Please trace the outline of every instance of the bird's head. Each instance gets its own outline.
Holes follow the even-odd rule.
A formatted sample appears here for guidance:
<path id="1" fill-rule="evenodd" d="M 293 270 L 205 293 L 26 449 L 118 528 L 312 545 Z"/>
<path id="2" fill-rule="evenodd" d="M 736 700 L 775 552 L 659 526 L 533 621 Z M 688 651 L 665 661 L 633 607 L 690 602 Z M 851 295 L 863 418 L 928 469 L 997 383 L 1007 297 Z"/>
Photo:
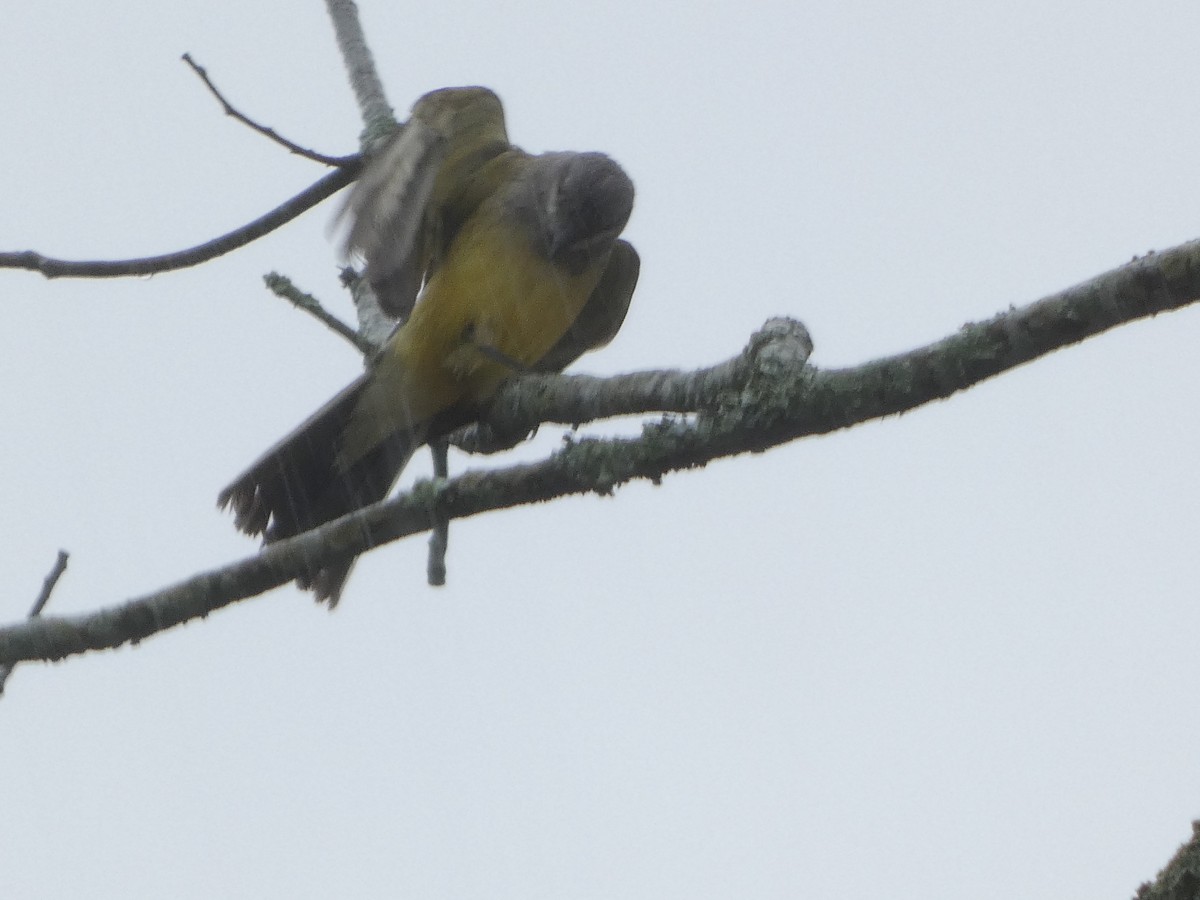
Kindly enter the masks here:
<path id="1" fill-rule="evenodd" d="M 574 272 L 580 271 L 599 255 L 608 251 L 627 223 L 633 207 L 634 187 L 629 177 L 615 161 L 602 153 L 548 153 L 534 159 L 527 174 L 526 184 L 522 186 L 522 201 L 531 204 L 526 213 L 532 213 L 547 256 Z"/>

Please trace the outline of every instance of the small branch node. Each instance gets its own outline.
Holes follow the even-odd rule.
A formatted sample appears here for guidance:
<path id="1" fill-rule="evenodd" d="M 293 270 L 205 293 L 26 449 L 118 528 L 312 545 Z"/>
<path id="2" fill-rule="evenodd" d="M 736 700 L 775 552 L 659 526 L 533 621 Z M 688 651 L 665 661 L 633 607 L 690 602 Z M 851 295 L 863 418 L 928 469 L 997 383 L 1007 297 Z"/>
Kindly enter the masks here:
<path id="1" fill-rule="evenodd" d="M 42 588 L 29 613 L 28 618 L 33 619 L 39 617 L 49 600 L 58 582 L 66 570 L 70 554 L 63 550 L 59 550 L 56 560 L 51 570 L 44 579 Z M 0 664 L 0 696 L 2 696 L 8 678 L 11 674 L 16 664 Z"/>

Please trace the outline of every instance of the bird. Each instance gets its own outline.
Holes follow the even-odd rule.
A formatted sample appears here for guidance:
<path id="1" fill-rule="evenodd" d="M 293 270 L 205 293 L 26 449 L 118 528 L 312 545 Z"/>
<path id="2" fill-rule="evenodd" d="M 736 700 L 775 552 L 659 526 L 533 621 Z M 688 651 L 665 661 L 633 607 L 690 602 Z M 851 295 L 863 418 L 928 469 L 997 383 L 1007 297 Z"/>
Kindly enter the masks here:
<path id="1" fill-rule="evenodd" d="M 622 326 L 638 279 L 641 260 L 632 245 L 619 237 L 632 213 L 635 186 L 619 164 L 601 152 L 528 153 L 509 143 L 501 101 L 490 88 L 466 87 L 435 90 L 417 99 L 408 121 L 368 162 L 338 217 L 348 223 L 345 250 L 365 260 L 364 274 L 386 312 L 402 320 L 361 375 L 266 452 L 219 493 L 218 505 L 233 509 L 236 527 L 269 543 L 298 534 L 385 498 L 416 449 L 478 419 L 502 383 L 517 373 L 560 371 L 584 353 L 607 344 Z M 338 604 L 354 560 L 349 559 L 305 571 L 296 581 L 332 608 Z"/>

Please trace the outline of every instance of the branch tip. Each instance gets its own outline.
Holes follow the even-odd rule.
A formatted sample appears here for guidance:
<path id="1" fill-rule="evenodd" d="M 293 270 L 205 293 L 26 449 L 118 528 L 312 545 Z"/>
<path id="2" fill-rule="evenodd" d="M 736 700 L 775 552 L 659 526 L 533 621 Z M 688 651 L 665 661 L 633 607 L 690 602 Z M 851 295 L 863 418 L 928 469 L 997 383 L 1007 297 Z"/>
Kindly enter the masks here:
<path id="1" fill-rule="evenodd" d="M 302 291 L 287 277 L 275 272 L 270 272 L 263 276 L 264 283 L 269 290 L 276 295 L 291 302 L 294 306 L 308 313 L 334 332 L 352 344 L 366 356 L 372 356 L 379 350 L 378 346 L 327 311 L 317 298 L 311 294 Z"/>
<path id="2" fill-rule="evenodd" d="M 196 62 L 189 53 L 185 52 L 181 58 L 201 80 L 207 89 L 221 105 L 224 113 L 286 149 L 291 153 L 327 166 L 340 168 L 354 162 L 356 155 L 336 157 L 324 154 L 301 146 L 280 135 L 272 128 L 256 122 L 241 112 L 229 102 L 208 76 L 207 70 Z"/>

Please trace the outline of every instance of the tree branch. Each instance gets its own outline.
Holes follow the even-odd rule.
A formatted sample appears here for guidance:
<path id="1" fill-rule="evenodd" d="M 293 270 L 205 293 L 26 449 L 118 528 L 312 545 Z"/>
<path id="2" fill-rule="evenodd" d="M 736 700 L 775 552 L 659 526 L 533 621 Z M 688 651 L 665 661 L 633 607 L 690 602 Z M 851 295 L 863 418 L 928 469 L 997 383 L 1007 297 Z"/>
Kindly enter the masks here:
<path id="1" fill-rule="evenodd" d="M 1200 298 L 1200 240 L 1139 258 L 1106 273 L 1021 308 L 1014 308 L 985 322 L 966 324 L 955 334 L 925 347 L 849 369 L 810 372 L 804 391 L 779 393 L 773 382 L 764 383 L 764 395 L 751 401 L 767 407 L 785 406 L 777 436 L 784 440 L 840 429 L 865 420 L 902 412 L 927 402 L 948 397 L 983 380 L 1114 327 L 1191 304 Z M 614 377 L 526 375 L 503 386 L 490 406 L 484 424 L 503 434 L 524 433 L 542 423 L 573 424 L 621 415 L 705 410 L 739 364 L 739 357 L 716 366 L 688 373 L 670 369 Z"/>
<path id="2" fill-rule="evenodd" d="M 396 127 L 395 115 L 387 101 L 384 89 L 360 23 L 356 4 L 351 0 L 325 0 L 334 27 L 337 44 L 342 55 L 364 124 L 363 148 L 368 151 L 375 143 L 390 134 Z"/>
<path id="3" fill-rule="evenodd" d="M 1133 900 L 1198 900 L 1200 896 L 1200 821 L 1193 821 L 1192 826 L 1192 837 L 1181 846 L 1174 856 L 1157 876 L 1153 883 L 1149 882 L 1143 883 L 1139 888 Z"/>
<path id="4" fill-rule="evenodd" d="M 273 271 L 264 276 L 264 283 L 271 292 L 290 302 L 296 307 L 308 313 L 337 334 L 352 344 L 367 357 L 372 357 L 380 347 L 327 311 L 314 295 L 302 291 L 288 278 Z"/>
<path id="5" fill-rule="evenodd" d="M 431 523 L 585 492 L 608 494 L 631 479 L 658 481 L 669 472 L 699 467 L 716 458 L 761 451 L 805 436 L 825 433 L 923 405 L 1117 325 L 1187 305 L 1200 298 L 1200 240 L 1132 263 L 1032 304 L 962 328 L 958 333 L 926 347 L 849 369 L 821 371 L 805 365 L 812 344 L 803 325 L 786 319 L 771 319 L 736 358 L 694 373 L 655 371 L 602 379 L 579 376 L 524 376 L 503 390 L 491 416 L 506 426 L 539 421 L 580 422 L 608 416 L 661 411 L 691 414 L 645 424 L 640 438 L 572 440 L 544 461 L 415 485 L 411 491 L 267 547 L 254 557 L 196 576 L 164 590 L 94 614 L 68 618 L 45 618 L 0 629 L 0 664 L 64 656 L 133 642 L 282 584 L 310 570 L 430 528 Z"/>
<path id="6" fill-rule="evenodd" d="M 184 53 L 181 58 L 202 81 L 205 86 L 221 105 L 225 114 L 233 118 L 278 144 L 294 154 L 331 167 L 342 167 L 352 162 L 355 156 L 332 157 L 300 146 L 277 133 L 274 129 L 256 122 L 241 112 L 228 101 L 210 79 L 205 68 L 196 63 L 189 53 Z"/>
<path id="7" fill-rule="evenodd" d="M 336 38 L 364 124 L 360 144 L 365 154 L 375 150 L 396 130 L 397 124 L 393 110 L 389 104 L 358 16 L 357 5 L 351 0 L 325 0 Z M 352 269 L 347 268 L 343 273 L 343 282 L 351 292 L 359 323 L 359 332 L 370 342 L 382 345 L 398 323 L 384 311 L 369 284 Z"/>
<path id="8" fill-rule="evenodd" d="M 398 325 L 398 321 L 384 311 L 368 281 L 352 267 L 348 266 L 342 269 L 340 280 L 350 293 L 354 306 L 359 325 L 358 332 L 368 342 L 376 346 L 382 346 L 387 340 Z"/>
<path id="9" fill-rule="evenodd" d="M 125 260 L 68 261 L 46 257 L 34 251 L 0 252 L 0 268 L 12 268 L 36 271 L 48 278 L 67 277 L 122 277 L 155 274 L 194 266 L 233 251 L 280 227 L 315 206 L 353 181 L 359 173 L 360 157 L 351 157 L 352 162 L 329 174 L 275 209 L 234 231 L 189 249 L 159 256 Z"/>

